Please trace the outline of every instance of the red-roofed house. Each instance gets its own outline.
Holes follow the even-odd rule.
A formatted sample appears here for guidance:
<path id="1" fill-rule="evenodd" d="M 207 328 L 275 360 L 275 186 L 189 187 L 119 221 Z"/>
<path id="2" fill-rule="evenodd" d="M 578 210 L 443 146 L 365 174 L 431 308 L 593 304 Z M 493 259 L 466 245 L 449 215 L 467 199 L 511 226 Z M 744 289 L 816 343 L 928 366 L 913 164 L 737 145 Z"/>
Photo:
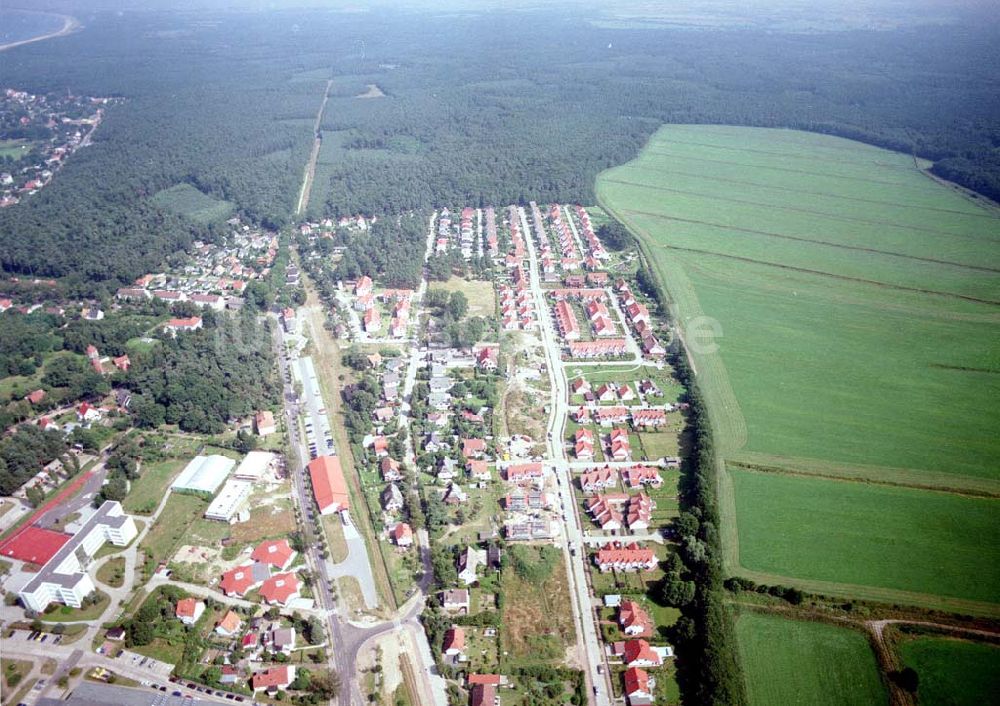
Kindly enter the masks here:
<path id="1" fill-rule="evenodd" d="M 662 483 L 662 478 L 657 468 L 648 466 L 632 466 L 622 471 L 623 479 L 629 488 L 636 489 L 649 485 L 655 487 L 659 487 Z"/>
<path id="2" fill-rule="evenodd" d="M 630 600 L 624 600 L 619 607 L 618 623 L 625 635 L 631 637 L 648 637 L 652 635 L 654 624 L 647 612 L 636 602 Z"/>
<path id="3" fill-rule="evenodd" d="M 656 568 L 657 562 L 654 551 L 650 549 L 641 547 L 636 543 L 625 544 L 618 542 L 612 542 L 600 548 L 595 555 L 595 563 L 602 572 L 613 570 L 626 571 L 632 571 L 641 570 L 650 571 Z"/>
<path id="4" fill-rule="evenodd" d="M 88 403 L 84 402 L 77 409 L 76 413 L 79 421 L 84 422 L 90 422 L 99 420 L 101 417 L 101 413 L 99 409 L 93 406 Z"/>
<path id="5" fill-rule="evenodd" d="M 46 392 L 42 389 L 37 389 L 25 396 L 26 400 L 33 405 L 37 405 L 44 400 L 46 396 Z"/>
<path id="6" fill-rule="evenodd" d="M 171 318 L 165 325 L 165 329 L 174 335 L 180 332 L 188 332 L 197 330 L 202 328 L 203 322 L 201 317 L 195 316 L 184 318 Z"/>
<path id="7" fill-rule="evenodd" d="M 580 477 L 580 483 L 582 490 L 586 493 L 598 492 L 610 488 L 614 488 L 617 484 L 617 474 L 615 470 L 611 468 L 606 467 L 583 473 Z"/>
<path id="8" fill-rule="evenodd" d="M 494 706 L 497 702 L 496 686 L 489 684 L 476 684 L 472 686 L 470 693 L 470 702 L 471 706 Z"/>
<path id="9" fill-rule="evenodd" d="M 575 433 L 574 442 L 574 452 L 577 459 L 582 460 L 592 460 L 594 457 L 594 434 L 590 429 L 584 428 L 578 428 Z"/>
<path id="10" fill-rule="evenodd" d="M 242 622 L 237 614 L 230 609 L 219 622 L 215 628 L 216 633 L 225 637 L 232 636 L 238 632 L 242 624 Z"/>
<path id="11" fill-rule="evenodd" d="M 666 412 L 662 409 L 637 409 L 632 411 L 632 421 L 634 426 L 639 427 L 650 427 L 654 428 L 662 426 L 666 423 Z"/>
<path id="12" fill-rule="evenodd" d="M 392 541 L 399 547 L 408 547 L 413 545 L 413 535 L 412 528 L 406 523 L 398 523 L 391 532 Z"/>
<path id="13" fill-rule="evenodd" d="M 231 569 L 223 574 L 219 584 L 220 589 L 227 595 L 243 596 L 248 592 L 263 582 L 269 575 L 269 570 L 266 565 L 249 564 Z"/>
<path id="14" fill-rule="evenodd" d="M 446 631 L 443 643 L 443 654 L 453 656 L 464 654 L 465 648 L 465 633 L 462 627 L 457 626 L 453 626 Z"/>
<path id="15" fill-rule="evenodd" d="M 654 683 L 645 670 L 634 667 L 630 667 L 624 674 L 624 693 L 628 700 L 630 706 L 649 706 L 654 703 L 652 689 Z"/>
<path id="16" fill-rule="evenodd" d="M 131 364 L 129 356 L 126 354 L 121 356 L 113 357 L 112 361 L 114 366 L 123 372 L 127 372 L 130 368 Z"/>
<path id="17" fill-rule="evenodd" d="M 627 430 L 623 428 L 615 428 L 611 431 L 609 443 L 611 458 L 617 461 L 624 461 L 629 459 L 631 455 L 630 447 L 630 443 Z"/>
<path id="18" fill-rule="evenodd" d="M 322 515 L 349 509 L 349 498 L 339 458 L 335 456 L 322 456 L 315 459 L 308 464 L 308 468 L 315 498 Z"/>
<path id="19" fill-rule="evenodd" d="M 259 691 L 263 690 L 272 691 L 276 691 L 280 689 L 286 689 L 295 679 L 295 665 L 280 665 L 254 674 L 251 680 L 251 684 L 254 691 Z"/>
<path id="20" fill-rule="evenodd" d="M 543 467 L 541 463 L 526 463 L 522 464 L 515 464 L 508 467 L 505 472 L 508 482 L 520 482 L 532 480 L 541 479 L 544 475 Z"/>
<path id="21" fill-rule="evenodd" d="M 657 667 L 662 666 L 663 660 L 660 654 L 652 648 L 646 640 L 640 639 L 626 641 L 624 647 L 624 661 L 627 666 L 632 667 Z"/>
<path id="22" fill-rule="evenodd" d="M 179 620 L 186 625 L 194 625 L 204 612 L 206 607 L 204 602 L 196 600 L 195 598 L 186 598 L 178 600 L 175 611 L 175 615 Z"/>
<path id="23" fill-rule="evenodd" d="M 372 279 L 366 275 L 358 279 L 355 285 L 354 292 L 356 296 L 371 294 L 373 290 L 373 284 Z"/>
<path id="24" fill-rule="evenodd" d="M 278 604 L 284 606 L 291 600 L 299 596 L 299 582 L 294 573 L 281 573 L 273 576 L 264 581 L 260 589 L 260 594 L 263 600 L 270 604 Z"/>
<path id="25" fill-rule="evenodd" d="M 486 448 L 486 440 L 475 438 L 464 438 L 462 441 L 462 455 L 467 459 L 476 458 L 480 458 L 485 454 Z"/>
<path id="26" fill-rule="evenodd" d="M 285 570 L 292 562 L 297 554 L 291 547 L 287 539 L 264 541 L 252 552 L 251 557 L 254 561 L 268 564 L 279 570 Z"/>

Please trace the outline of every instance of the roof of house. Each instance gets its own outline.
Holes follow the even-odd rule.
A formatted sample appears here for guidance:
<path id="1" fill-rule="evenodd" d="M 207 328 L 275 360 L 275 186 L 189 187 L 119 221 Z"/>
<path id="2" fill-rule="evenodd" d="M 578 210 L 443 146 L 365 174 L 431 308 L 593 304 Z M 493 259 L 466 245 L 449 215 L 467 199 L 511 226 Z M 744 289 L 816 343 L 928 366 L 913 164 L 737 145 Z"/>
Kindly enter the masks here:
<path id="1" fill-rule="evenodd" d="M 260 594 L 263 599 L 269 602 L 279 603 L 284 604 L 299 592 L 299 581 L 294 573 L 287 572 L 274 575 L 262 583 L 260 590 Z"/>
<path id="2" fill-rule="evenodd" d="M 409 538 L 412 539 L 413 532 L 409 524 L 405 523 L 398 523 L 392 531 L 392 535 L 397 544 L 402 540 Z"/>
<path id="3" fill-rule="evenodd" d="M 650 693 L 649 676 L 646 671 L 635 667 L 631 667 L 625 671 L 624 677 L 625 691 L 626 696 L 639 692 L 646 693 Z"/>
<path id="4" fill-rule="evenodd" d="M 175 613 L 178 618 L 187 617 L 192 619 L 195 615 L 199 601 L 194 598 L 186 598 L 178 600 Z"/>
<path id="5" fill-rule="evenodd" d="M 339 510 L 349 509 L 349 498 L 339 458 L 335 456 L 320 456 L 309 463 L 308 467 L 315 497 L 321 511 L 334 506 Z"/>
<path id="6" fill-rule="evenodd" d="M 230 609 L 219 622 L 217 625 L 227 632 L 232 633 L 236 631 L 242 623 L 238 615 Z"/>
<path id="7" fill-rule="evenodd" d="M 469 673 L 467 679 L 467 683 L 469 686 L 478 685 L 487 685 L 500 686 L 501 676 L 497 674 L 479 674 Z"/>
<path id="8" fill-rule="evenodd" d="M 286 686 L 294 680 L 294 667 L 287 665 L 276 666 L 263 671 L 255 673 L 252 678 L 252 685 L 254 689 Z"/>
<path id="9" fill-rule="evenodd" d="M 456 649 L 463 652 L 465 648 L 465 632 L 460 626 L 453 626 L 446 631 L 443 644 L 443 650 Z"/>
<path id="10" fill-rule="evenodd" d="M 639 660 L 649 661 L 657 663 L 661 662 L 662 660 L 659 654 L 653 650 L 647 641 L 642 639 L 626 640 L 624 647 L 624 660 L 627 664 Z"/>
<path id="11" fill-rule="evenodd" d="M 270 574 L 267 564 L 256 563 L 240 566 L 223 573 L 219 586 L 222 591 L 228 595 L 233 594 L 243 595 L 254 586 L 264 580 Z"/>
<path id="12" fill-rule="evenodd" d="M 278 568 L 284 568 L 295 553 L 286 538 L 275 540 L 269 540 L 262 543 L 252 552 L 251 557 L 254 561 L 266 563 Z"/>

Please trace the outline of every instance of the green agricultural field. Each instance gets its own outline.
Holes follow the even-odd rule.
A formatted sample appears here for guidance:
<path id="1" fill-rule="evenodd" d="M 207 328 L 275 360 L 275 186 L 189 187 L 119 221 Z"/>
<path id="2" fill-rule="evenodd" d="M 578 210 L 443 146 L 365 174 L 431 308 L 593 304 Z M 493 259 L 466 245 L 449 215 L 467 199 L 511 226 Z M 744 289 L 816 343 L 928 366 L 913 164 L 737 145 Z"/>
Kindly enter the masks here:
<path id="1" fill-rule="evenodd" d="M 185 183 L 176 185 L 161 191 L 154 195 L 153 199 L 160 207 L 186 217 L 196 222 L 204 224 L 223 220 L 231 216 L 235 209 L 232 203 L 214 198 Z"/>
<path id="2" fill-rule="evenodd" d="M 988 702 L 983 699 L 989 694 L 1000 695 L 1000 646 L 951 639 L 927 637 L 903 641 L 899 650 L 904 664 L 916 670 L 919 676 L 918 703 L 925 706 L 977 706 Z"/>
<path id="3" fill-rule="evenodd" d="M 863 634 L 848 629 L 821 623 L 796 621 L 774 616 L 748 612 L 740 615 L 736 622 L 737 639 L 750 705 L 770 706 L 774 704 L 820 706 L 869 706 L 888 703 L 887 693 L 879 677 L 875 658 Z"/>
<path id="4" fill-rule="evenodd" d="M 1000 542 L 989 521 L 1000 493 L 1000 405 L 1000 353 L 996 333 L 1000 315 L 1000 214 L 925 175 L 911 157 L 838 138 L 790 130 L 677 125 L 659 130 L 635 161 L 600 174 L 596 188 L 600 205 L 631 228 L 663 285 L 692 356 L 723 458 L 733 466 L 875 481 L 856 485 L 737 473 L 720 478 L 723 536 L 730 570 L 792 580 L 815 590 L 865 587 L 871 597 L 927 603 L 935 593 L 950 600 L 995 603 L 1000 596 L 972 579 L 996 560 Z M 974 499 L 930 492 L 929 488 L 965 491 L 995 499 Z M 885 559 L 906 555 L 908 567 Z M 804 497 L 810 492 L 831 492 L 820 499 Z"/>
<path id="5" fill-rule="evenodd" d="M 855 482 L 733 470 L 730 475 L 738 500 L 736 506 L 740 564 L 750 572 L 880 588 L 995 604 L 1000 602 L 1000 543 L 997 536 L 997 500 L 942 492 L 864 484 Z"/>

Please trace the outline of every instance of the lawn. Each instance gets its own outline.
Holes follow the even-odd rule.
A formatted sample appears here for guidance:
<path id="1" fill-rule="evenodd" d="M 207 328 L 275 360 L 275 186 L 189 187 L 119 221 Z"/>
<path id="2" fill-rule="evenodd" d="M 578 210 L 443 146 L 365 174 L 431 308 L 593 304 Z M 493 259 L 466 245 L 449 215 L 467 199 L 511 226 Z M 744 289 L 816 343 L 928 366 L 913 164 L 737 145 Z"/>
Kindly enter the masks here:
<path id="1" fill-rule="evenodd" d="M 972 706 L 989 703 L 1000 694 L 1000 646 L 951 639 L 926 637 L 903 641 L 899 649 L 904 664 L 916 670 L 919 676 L 918 700 L 920 704 L 961 706 Z"/>
<path id="2" fill-rule="evenodd" d="M 174 478 L 185 466 L 189 459 L 172 459 L 142 465 L 140 476 L 136 480 L 132 481 L 130 490 L 123 502 L 123 507 L 128 513 L 152 514 L 167 492 L 169 485 Z"/>
<path id="3" fill-rule="evenodd" d="M 97 581 L 111 587 L 116 588 L 121 587 L 124 583 L 124 572 L 126 565 L 125 557 L 114 557 L 105 561 L 98 569 L 96 573 L 96 577 Z"/>
<path id="4" fill-rule="evenodd" d="M 230 202 L 217 199 L 203 193 L 192 185 L 183 183 L 158 192 L 154 195 L 153 200 L 161 208 L 186 217 L 200 224 L 205 225 L 228 218 L 235 210 L 235 206 Z"/>
<path id="5" fill-rule="evenodd" d="M 795 621 L 773 616 L 747 612 L 739 616 L 736 622 L 737 641 L 750 705 L 799 704 L 814 706 L 836 706 L 884 704 L 888 702 L 886 691 L 880 680 L 875 657 L 862 633 L 822 623 Z"/>
<path id="6" fill-rule="evenodd" d="M 820 459 L 832 465 L 856 464 L 998 479 L 1000 408 L 990 402 L 1000 394 L 1000 355 L 995 345 L 995 303 L 1000 300 L 1000 219 L 915 169 L 911 157 L 836 138 L 790 131 L 723 127 L 670 126 L 657 133 L 637 160 L 601 174 L 597 186 L 600 201 L 640 235 L 683 321 L 704 314 L 722 326 L 717 349 L 693 352 L 727 450 L 790 458 Z"/>
<path id="7" fill-rule="evenodd" d="M 157 563 L 169 559 L 181 544 L 190 543 L 192 524 L 201 518 L 208 505 L 206 501 L 192 495 L 172 493 L 163 510 L 150 530 L 143 540 L 140 546 L 150 557 L 154 568 Z"/>
<path id="8" fill-rule="evenodd" d="M 1000 602 L 1000 545 L 996 534 L 997 500 L 908 488 L 870 485 L 855 482 L 742 471 L 729 472 L 735 489 L 740 563 L 749 570 L 799 578 L 871 586 L 992 603 Z"/>
<path id="9" fill-rule="evenodd" d="M 0 140 L 0 158 L 9 157 L 13 160 L 18 160 L 29 153 L 32 147 L 26 140 L 17 139 L 13 140 Z"/>
<path id="10" fill-rule="evenodd" d="M 4 686 L 8 689 L 13 689 L 19 685 L 23 679 L 32 669 L 32 661 L 11 659 L 7 657 L 0 659 L 0 671 L 2 671 Z"/>

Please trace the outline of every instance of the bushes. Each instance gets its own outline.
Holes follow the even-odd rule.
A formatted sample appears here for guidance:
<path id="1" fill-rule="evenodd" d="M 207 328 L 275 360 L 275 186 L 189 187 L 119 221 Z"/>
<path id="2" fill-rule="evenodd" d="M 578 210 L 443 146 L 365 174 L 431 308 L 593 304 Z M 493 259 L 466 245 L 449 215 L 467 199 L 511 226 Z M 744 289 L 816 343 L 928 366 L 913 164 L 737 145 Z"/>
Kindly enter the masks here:
<path id="1" fill-rule="evenodd" d="M 504 561 L 523 579 L 534 586 L 541 586 L 551 575 L 561 556 L 560 552 L 555 547 L 549 546 L 533 547 L 521 545 L 513 545 L 504 556 Z"/>

